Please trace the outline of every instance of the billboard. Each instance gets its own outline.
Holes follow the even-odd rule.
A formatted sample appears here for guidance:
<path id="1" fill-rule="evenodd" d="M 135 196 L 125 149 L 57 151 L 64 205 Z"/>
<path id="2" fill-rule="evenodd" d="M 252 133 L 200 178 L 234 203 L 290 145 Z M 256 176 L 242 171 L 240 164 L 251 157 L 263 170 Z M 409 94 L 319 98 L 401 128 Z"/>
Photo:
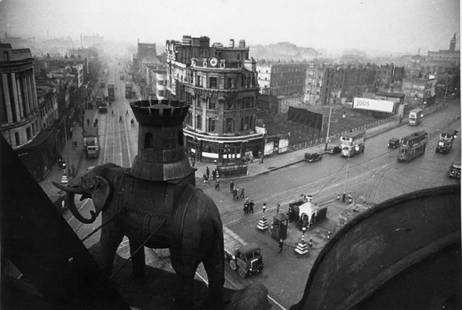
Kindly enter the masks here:
<path id="1" fill-rule="evenodd" d="M 288 150 L 289 140 L 287 139 L 280 139 L 278 145 L 278 153 L 283 153 L 287 151 Z"/>
<path id="2" fill-rule="evenodd" d="M 322 125 L 323 115 L 319 113 L 312 112 L 305 109 L 299 108 L 297 108 L 290 106 L 288 110 L 288 121 L 291 121 L 302 124 L 306 126 L 320 130 L 322 129 Z"/>
<path id="3" fill-rule="evenodd" d="M 382 100 L 365 98 L 361 98 L 355 97 L 353 103 L 353 109 L 363 110 L 376 111 L 381 112 L 392 113 L 394 112 L 396 103 L 392 101 L 386 100 Z"/>

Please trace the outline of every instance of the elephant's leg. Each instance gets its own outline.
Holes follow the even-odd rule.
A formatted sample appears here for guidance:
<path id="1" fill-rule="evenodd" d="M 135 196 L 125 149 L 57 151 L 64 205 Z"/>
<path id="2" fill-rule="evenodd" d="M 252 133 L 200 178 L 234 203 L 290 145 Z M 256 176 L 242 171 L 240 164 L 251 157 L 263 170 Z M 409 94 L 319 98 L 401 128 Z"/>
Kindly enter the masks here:
<path id="1" fill-rule="evenodd" d="M 136 238 L 129 238 L 130 246 L 130 251 L 132 263 L 132 269 L 133 275 L 137 280 L 142 281 L 145 279 L 145 257 L 144 246 L 140 241 L 135 239 Z"/>
<path id="2" fill-rule="evenodd" d="M 101 233 L 100 241 L 102 253 L 103 271 L 109 276 L 112 272 L 113 263 L 116 251 L 123 238 L 123 234 L 121 230 L 117 227 L 116 222 L 109 224 L 102 228 Z"/>
<path id="3" fill-rule="evenodd" d="M 193 291 L 194 277 L 195 273 L 200 261 L 194 258 L 195 255 L 188 255 L 180 251 L 178 252 L 171 249 L 171 258 L 172 266 L 176 273 L 177 281 L 177 285 L 175 295 L 175 303 L 180 306 L 184 309 L 192 308 L 193 302 Z"/>
<path id="4" fill-rule="evenodd" d="M 224 276 L 224 253 L 220 252 L 220 247 L 217 247 L 217 249 L 214 249 L 212 253 L 203 260 L 204 267 L 206 271 L 208 279 L 209 284 L 208 285 L 209 288 L 208 295 L 209 293 L 208 300 L 213 306 L 218 306 L 228 302 L 227 298 L 223 296 L 223 288 L 225 279 Z"/>

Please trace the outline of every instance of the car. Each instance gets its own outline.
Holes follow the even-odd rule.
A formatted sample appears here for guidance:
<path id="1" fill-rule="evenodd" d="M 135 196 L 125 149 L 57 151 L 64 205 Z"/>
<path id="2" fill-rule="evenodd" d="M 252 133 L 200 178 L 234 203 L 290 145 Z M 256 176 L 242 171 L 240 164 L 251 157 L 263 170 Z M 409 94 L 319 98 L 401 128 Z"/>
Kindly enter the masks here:
<path id="1" fill-rule="evenodd" d="M 322 159 L 322 155 L 318 153 L 305 153 L 305 161 L 310 163 L 318 161 Z"/>
<path id="2" fill-rule="evenodd" d="M 449 170 L 448 175 L 451 178 L 460 179 L 461 167 L 461 162 L 457 161 L 452 163 Z"/>
<path id="3" fill-rule="evenodd" d="M 397 138 L 391 138 L 390 140 L 389 138 L 388 144 L 388 148 L 393 149 L 395 149 L 399 147 L 399 139 Z"/>
<path id="4" fill-rule="evenodd" d="M 330 148 L 326 150 L 326 153 L 331 154 L 336 154 L 341 153 L 341 149 L 340 146 L 335 146 L 332 148 Z"/>

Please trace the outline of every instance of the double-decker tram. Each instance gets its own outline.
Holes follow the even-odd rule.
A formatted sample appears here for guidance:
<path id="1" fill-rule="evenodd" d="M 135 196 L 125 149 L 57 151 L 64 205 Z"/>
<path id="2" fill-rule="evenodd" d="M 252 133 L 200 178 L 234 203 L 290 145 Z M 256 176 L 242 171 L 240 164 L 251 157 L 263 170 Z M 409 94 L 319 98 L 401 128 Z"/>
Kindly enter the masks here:
<path id="1" fill-rule="evenodd" d="M 400 144 L 398 156 L 398 161 L 410 161 L 419 156 L 425 153 L 425 150 L 428 138 L 428 134 L 424 131 L 419 131 L 411 134 L 401 139 Z"/>

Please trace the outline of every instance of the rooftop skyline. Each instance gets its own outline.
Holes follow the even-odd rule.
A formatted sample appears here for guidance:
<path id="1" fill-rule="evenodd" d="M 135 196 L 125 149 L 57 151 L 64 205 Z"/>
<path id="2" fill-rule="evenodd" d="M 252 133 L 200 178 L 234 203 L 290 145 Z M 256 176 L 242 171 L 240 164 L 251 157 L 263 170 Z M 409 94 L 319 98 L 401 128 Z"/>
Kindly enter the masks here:
<path id="1" fill-rule="evenodd" d="M 334 52 L 351 49 L 414 53 L 420 48 L 422 51 L 448 49 L 450 37 L 460 30 L 460 5 L 458 0 L 434 0 L 430 1 L 412 0 L 358 0 L 326 1 L 315 0 L 286 2 L 281 0 L 253 1 L 236 0 L 162 1 L 134 0 L 135 1 L 109 0 L 96 1 L 84 0 L 77 2 L 66 0 L 0 0 L 0 28 L 3 36 L 5 32 L 14 35 L 45 37 L 70 36 L 76 39 L 82 34 L 100 34 L 107 40 L 131 42 L 135 43 L 138 38 L 143 42 L 164 42 L 169 39 L 180 40 L 183 34 L 195 36 L 205 35 L 210 37 L 212 42 L 221 42 L 226 44 L 230 38 L 244 39 L 250 44 L 266 44 L 287 41 L 297 45 Z M 461 43 L 457 42 L 458 50 Z"/>

